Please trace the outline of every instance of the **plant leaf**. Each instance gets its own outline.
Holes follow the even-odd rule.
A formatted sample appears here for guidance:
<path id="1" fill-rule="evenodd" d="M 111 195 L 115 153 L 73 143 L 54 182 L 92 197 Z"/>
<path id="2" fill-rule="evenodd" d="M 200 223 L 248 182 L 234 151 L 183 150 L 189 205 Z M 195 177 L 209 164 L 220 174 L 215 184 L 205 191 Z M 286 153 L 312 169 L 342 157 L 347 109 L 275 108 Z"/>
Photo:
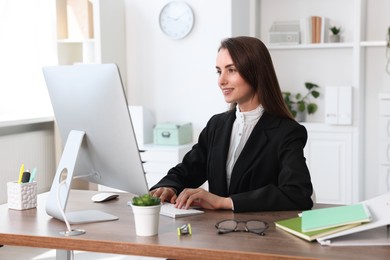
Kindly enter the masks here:
<path id="1" fill-rule="evenodd" d="M 308 114 L 312 114 L 316 112 L 318 108 L 317 104 L 313 103 L 309 103 L 307 106 Z"/>
<path id="2" fill-rule="evenodd" d="M 306 106 L 305 107 L 305 102 L 303 101 L 299 101 L 298 104 L 298 111 L 303 112 L 304 111 Z"/>
<path id="3" fill-rule="evenodd" d="M 320 95 L 321 94 L 317 91 L 315 90 L 314 89 L 311 93 L 314 98 L 318 98 Z"/>

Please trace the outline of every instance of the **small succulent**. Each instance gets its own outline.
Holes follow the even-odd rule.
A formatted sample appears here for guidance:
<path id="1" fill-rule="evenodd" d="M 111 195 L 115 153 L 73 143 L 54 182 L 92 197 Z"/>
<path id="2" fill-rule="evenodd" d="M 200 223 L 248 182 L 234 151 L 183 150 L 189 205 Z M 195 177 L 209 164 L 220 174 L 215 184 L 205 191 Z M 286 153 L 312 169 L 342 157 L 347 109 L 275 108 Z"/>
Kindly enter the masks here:
<path id="1" fill-rule="evenodd" d="M 341 27 L 332 26 L 332 27 L 329 28 L 329 29 L 332 33 L 334 35 L 338 35 L 340 33 L 341 29 Z"/>
<path id="2" fill-rule="evenodd" d="M 148 194 L 144 194 L 144 195 L 133 197 L 132 202 L 133 205 L 138 206 L 152 206 L 159 205 L 161 202 L 160 198 L 154 197 L 152 195 Z"/>

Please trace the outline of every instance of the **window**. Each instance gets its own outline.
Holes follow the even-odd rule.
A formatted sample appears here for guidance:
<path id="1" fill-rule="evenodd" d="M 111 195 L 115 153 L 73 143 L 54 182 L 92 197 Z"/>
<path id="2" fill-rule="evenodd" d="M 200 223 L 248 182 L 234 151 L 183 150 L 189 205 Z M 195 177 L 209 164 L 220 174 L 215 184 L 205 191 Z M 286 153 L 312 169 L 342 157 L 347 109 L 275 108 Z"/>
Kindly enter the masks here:
<path id="1" fill-rule="evenodd" d="M 44 66 L 57 64 L 56 45 L 56 22 L 55 1 L 39 0 L 0 0 L 0 111 L 0 115 L 4 114 L 35 113 L 47 113 L 51 111 L 51 106 L 42 72 L 42 67 Z"/>

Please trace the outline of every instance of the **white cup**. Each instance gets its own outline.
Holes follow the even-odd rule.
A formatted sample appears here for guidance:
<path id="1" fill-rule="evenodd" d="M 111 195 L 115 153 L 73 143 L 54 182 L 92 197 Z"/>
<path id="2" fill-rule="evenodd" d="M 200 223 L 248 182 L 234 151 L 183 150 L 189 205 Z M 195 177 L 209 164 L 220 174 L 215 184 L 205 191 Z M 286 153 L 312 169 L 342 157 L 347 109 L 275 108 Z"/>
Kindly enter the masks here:
<path id="1" fill-rule="evenodd" d="M 149 206 L 136 206 L 131 204 L 134 216 L 136 233 L 139 236 L 153 236 L 158 234 L 159 224 L 160 213 L 161 205 Z"/>

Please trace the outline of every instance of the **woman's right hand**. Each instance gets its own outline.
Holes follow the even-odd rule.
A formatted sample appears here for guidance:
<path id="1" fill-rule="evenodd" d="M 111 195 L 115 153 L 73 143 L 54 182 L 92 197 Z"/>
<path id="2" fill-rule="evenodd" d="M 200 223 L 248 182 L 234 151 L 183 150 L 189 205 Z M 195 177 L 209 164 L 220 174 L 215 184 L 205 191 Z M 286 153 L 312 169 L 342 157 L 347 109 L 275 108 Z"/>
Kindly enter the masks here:
<path id="1" fill-rule="evenodd" d="M 176 202 L 177 197 L 176 193 L 174 189 L 169 187 L 160 187 L 151 191 L 150 190 L 150 194 L 155 197 L 159 197 L 162 202 L 168 201 L 169 202 L 173 204 Z"/>

